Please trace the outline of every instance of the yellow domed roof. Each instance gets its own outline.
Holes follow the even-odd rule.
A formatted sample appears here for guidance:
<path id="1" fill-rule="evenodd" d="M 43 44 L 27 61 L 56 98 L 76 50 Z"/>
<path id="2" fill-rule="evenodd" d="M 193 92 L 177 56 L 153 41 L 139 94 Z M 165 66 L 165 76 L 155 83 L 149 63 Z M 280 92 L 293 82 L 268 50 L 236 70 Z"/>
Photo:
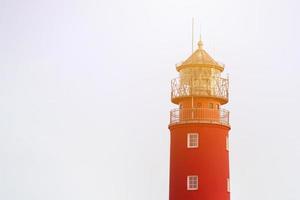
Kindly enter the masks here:
<path id="1" fill-rule="evenodd" d="M 178 65 L 177 69 L 178 71 L 183 68 L 190 66 L 204 66 L 217 68 L 222 71 L 224 70 L 224 67 L 213 59 L 203 48 L 203 44 L 201 40 L 198 43 L 198 48 L 190 57 L 180 64 Z"/>

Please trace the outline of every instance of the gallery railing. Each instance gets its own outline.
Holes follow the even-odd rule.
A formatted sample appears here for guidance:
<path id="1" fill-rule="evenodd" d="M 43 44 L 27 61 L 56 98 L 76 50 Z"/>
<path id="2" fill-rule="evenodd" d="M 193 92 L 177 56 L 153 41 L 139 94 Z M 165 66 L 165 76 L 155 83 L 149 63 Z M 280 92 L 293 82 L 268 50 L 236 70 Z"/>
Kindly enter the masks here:
<path id="1" fill-rule="evenodd" d="M 204 123 L 219 124 L 227 126 L 231 126 L 229 124 L 229 111 L 228 111 L 224 109 L 219 109 L 199 108 L 186 108 L 184 109 L 174 109 L 170 111 L 170 125 L 180 123 Z"/>
<path id="2" fill-rule="evenodd" d="M 228 92 L 229 82 L 227 78 L 217 77 L 209 77 L 207 78 L 203 77 L 196 77 L 198 78 L 190 77 L 178 77 L 180 78 L 176 78 L 171 81 L 171 96 L 172 102 L 176 103 L 180 98 L 187 97 L 209 97 L 221 99 L 222 103 L 227 103 L 228 99 Z"/>

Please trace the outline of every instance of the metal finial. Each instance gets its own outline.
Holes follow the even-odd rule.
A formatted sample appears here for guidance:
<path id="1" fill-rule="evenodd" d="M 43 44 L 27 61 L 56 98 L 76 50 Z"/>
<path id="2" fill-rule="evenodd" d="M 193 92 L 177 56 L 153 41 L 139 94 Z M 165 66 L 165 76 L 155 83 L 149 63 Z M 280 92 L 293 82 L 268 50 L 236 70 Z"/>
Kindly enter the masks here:
<path id="1" fill-rule="evenodd" d="M 198 48 L 201 49 L 203 48 L 203 45 L 201 33 L 200 36 L 198 44 Z"/>
<path id="2" fill-rule="evenodd" d="M 200 32 L 199 37 L 198 48 L 201 49 L 203 48 L 202 35 L 202 28 L 200 23 Z"/>

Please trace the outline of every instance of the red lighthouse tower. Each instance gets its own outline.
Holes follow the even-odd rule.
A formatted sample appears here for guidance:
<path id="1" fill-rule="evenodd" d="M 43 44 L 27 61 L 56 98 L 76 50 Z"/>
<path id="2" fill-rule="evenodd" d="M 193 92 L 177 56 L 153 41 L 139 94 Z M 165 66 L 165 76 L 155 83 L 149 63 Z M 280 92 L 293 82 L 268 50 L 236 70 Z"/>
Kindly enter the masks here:
<path id="1" fill-rule="evenodd" d="M 229 170 L 228 133 L 230 129 L 229 120 L 229 112 L 220 107 L 228 102 L 228 87 L 229 83 L 228 78 L 222 78 L 220 74 L 224 71 L 224 66 L 216 62 L 203 48 L 202 40 L 198 44 L 198 49 L 186 60 L 175 67 L 179 73 L 179 77 L 171 81 L 171 102 L 180 106 L 170 111 L 170 122 L 169 126 L 171 138 L 170 173 L 170 181 L 169 200 L 230 200 Z"/>

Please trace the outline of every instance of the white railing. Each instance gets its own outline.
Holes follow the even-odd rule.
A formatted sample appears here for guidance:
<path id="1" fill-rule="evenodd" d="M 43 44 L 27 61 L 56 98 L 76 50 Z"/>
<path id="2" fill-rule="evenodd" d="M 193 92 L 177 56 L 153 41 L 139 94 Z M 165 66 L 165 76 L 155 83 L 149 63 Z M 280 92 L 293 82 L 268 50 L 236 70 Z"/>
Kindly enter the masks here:
<path id="1" fill-rule="evenodd" d="M 231 126 L 229 124 L 229 111 L 228 111 L 224 109 L 219 109 L 199 108 L 185 108 L 183 109 L 174 109 L 170 111 L 170 125 L 180 123 L 202 123 L 219 124 L 227 126 Z"/>
<path id="2" fill-rule="evenodd" d="M 229 82 L 227 78 L 217 77 L 196 77 L 198 78 L 190 77 L 178 77 L 180 78 L 176 78 L 171 81 L 171 99 L 174 100 L 178 98 L 193 96 L 196 97 L 211 97 L 223 99 L 223 101 L 227 102 L 228 100 L 228 92 Z"/>

